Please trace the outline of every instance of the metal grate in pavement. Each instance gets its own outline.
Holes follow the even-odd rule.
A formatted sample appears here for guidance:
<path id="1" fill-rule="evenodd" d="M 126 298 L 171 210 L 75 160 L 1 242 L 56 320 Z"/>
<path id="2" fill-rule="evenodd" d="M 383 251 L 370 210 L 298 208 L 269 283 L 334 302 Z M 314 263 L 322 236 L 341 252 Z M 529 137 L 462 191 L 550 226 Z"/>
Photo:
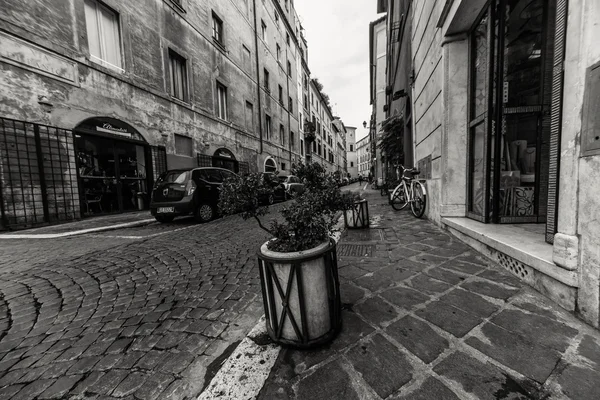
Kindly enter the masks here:
<path id="1" fill-rule="evenodd" d="M 337 250 L 338 256 L 363 257 L 370 257 L 374 254 L 375 246 L 371 245 L 345 244 L 339 244 Z"/>

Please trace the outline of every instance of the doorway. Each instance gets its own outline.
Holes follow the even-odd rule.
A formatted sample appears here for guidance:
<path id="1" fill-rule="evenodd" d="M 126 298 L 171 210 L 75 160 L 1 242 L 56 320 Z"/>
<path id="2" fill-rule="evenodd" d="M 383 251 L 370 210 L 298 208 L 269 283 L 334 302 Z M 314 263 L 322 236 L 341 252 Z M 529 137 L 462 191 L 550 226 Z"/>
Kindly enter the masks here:
<path id="1" fill-rule="evenodd" d="M 548 29 L 548 22 L 554 19 L 555 2 L 540 0 L 519 1 L 515 0 L 497 0 L 490 4 L 470 33 L 470 82 L 468 152 L 468 216 L 481 222 L 504 223 L 546 223 L 548 194 L 550 147 L 550 113 L 554 33 Z"/>
<path id="2" fill-rule="evenodd" d="M 149 203 L 148 192 L 151 176 L 151 171 L 149 147 L 139 133 L 133 131 L 131 127 L 121 122 L 106 123 L 105 119 L 94 118 L 79 125 L 74 131 L 82 214 L 88 216 L 108 214 L 147 209 Z M 105 131 L 118 130 L 119 135 Z"/>

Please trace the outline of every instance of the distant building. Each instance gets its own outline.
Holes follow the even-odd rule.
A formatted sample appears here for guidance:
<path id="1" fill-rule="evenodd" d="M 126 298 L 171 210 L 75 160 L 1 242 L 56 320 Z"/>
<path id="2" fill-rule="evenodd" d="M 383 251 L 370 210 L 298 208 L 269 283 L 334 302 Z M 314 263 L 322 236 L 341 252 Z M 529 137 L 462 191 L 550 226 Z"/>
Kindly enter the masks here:
<path id="1" fill-rule="evenodd" d="M 381 139 L 381 134 L 382 124 L 386 117 L 387 106 L 386 105 L 386 98 L 387 44 L 386 17 L 385 15 L 370 23 L 369 28 L 370 92 L 370 103 L 372 106 L 372 113 L 370 127 L 370 131 L 371 153 L 373 165 L 373 169 L 372 173 L 375 178 L 381 178 L 385 179 L 385 173 L 382 163 L 381 150 L 377 147 Z"/>
<path id="2" fill-rule="evenodd" d="M 347 167 L 347 171 L 350 177 L 354 178 L 358 177 L 358 161 L 356 145 L 356 127 L 346 126 L 347 133 L 346 136 L 346 149 Z"/>
<path id="3" fill-rule="evenodd" d="M 356 142 L 356 153 L 358 165 L 358 175 L 367 178 L 371 170 L 371 145 L 369 136 L 366 136 Z"/>

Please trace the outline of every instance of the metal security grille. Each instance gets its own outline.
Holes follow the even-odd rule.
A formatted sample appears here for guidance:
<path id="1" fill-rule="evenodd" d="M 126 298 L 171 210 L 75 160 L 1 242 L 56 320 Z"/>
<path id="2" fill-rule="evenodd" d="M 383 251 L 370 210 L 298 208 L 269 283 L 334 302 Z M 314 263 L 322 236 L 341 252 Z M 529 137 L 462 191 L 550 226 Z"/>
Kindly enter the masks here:
<path id="1" fill-rule="evenodd" d="M 58 128 L 9 119 L 0 118 L 0 201 L 2 212 L 1 229 L 18 229 L 52 222 L 73 220 L 80 217 L 80 208 L 73 136 L 71 131 Z"/>
<path id="2" fill-rule="evenodd" d="M 197 154 L 197 159 L 199 168 L 200 167 L 212 167 L 212 159 L 213 157 L 208 155 L 202 154 Z"/>
<path id="3" fill-rule="evenodd" d="M 248 162 L 239 162 L 239 174 L 241 175 L 248 174 L 250 170 Z"/>
<path id="4" fill-rule="evenodd" d="M 163 172 L 167 171 L 167 165 L 166 148 L 163 146 L 152 146 L 151 149 L 152 160 L 153 172 L 153 178 L 156 182 L 156 180 Z"/>

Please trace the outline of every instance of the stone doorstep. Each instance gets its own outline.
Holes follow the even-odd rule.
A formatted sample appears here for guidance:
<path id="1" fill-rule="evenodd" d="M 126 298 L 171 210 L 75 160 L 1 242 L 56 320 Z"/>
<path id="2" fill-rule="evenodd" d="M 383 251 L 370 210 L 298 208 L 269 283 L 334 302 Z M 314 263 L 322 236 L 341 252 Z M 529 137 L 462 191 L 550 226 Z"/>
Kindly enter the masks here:
<path id="1" fill-rule="evenodd" d="M 146 219 L 142 220 L 103 226 L 99 227 L 83 229 L 74 231 L 57 233 L 55 234 L 20 234 L 16 233 L 0 234 L 0 239 L 48 239 L 59 238 L 98 232 L 114 230 L 118 229 L 135 227 L 147 225 L 155 221 L 153 217 L 152 219 Z"/>
<path id="2" fill-rule="evenodd" d="M 460 240 L 502 266 L 508 271 L 564 308 L 574 313 L 579 283 L 576 271 L 570 271 L 560 267 L 552 262 L 552 245 L 543 242 L 543 238 L 533 234 L 516 239 L 514 234 L 510 237 L 510 227 L 506 226 L 499 233 L 497 225 L 484 224 L 465 218 L 442 218 L 442 223 L 446 229 Z"/>

